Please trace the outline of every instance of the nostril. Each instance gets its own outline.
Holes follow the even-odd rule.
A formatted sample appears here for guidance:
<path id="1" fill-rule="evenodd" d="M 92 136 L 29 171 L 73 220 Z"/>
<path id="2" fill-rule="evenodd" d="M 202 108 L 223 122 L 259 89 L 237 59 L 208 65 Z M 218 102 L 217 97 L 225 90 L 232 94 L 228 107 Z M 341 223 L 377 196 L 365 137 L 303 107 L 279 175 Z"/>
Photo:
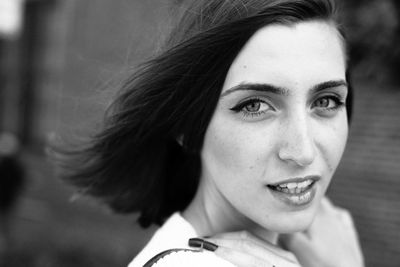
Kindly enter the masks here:
<path id="1" fill-rule="evenodd" d="M 302 154 L 302 155 L 291 154 L 279 153 L 279 158 L 284 161 L 287 162 L 292 162 L 299 166 L 304 167 L 309 165 L 313 162 L 315 157 L 314 156 L 313 154 L 307 155 Z"/>
<path id="2" fill-rule="evenodd" d="M 309 165 L 314 161 L 316 154 L 314 143 L 310 140 L 296 141 L 298 142 L 287 143 L 280 147 L 278 154 L 279 158 L 283 161 L 295 163 L 295 164 L 303 167 Z"/>

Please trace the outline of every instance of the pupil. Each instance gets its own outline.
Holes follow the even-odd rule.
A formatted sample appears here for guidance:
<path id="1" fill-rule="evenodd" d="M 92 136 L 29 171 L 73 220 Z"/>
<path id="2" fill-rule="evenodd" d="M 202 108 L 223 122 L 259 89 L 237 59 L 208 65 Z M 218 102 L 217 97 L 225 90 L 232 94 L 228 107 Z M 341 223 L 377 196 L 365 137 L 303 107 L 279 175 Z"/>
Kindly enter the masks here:
<path id="1" fill-rule="evenodd" d="M 246 107 L 246 110 L 249 112 L 257 112 L 260 108 L 260 103 L 258 102 L 254 102 L 250 104 L 249 103 Z"/>
<path id="2" fill-rule="evenodd" d="M 328 107 L 329 103 L 328 99 L 324 98 L 322 100 L 321 98 L 318 102 L 318 105 L 322 107 Z"/>

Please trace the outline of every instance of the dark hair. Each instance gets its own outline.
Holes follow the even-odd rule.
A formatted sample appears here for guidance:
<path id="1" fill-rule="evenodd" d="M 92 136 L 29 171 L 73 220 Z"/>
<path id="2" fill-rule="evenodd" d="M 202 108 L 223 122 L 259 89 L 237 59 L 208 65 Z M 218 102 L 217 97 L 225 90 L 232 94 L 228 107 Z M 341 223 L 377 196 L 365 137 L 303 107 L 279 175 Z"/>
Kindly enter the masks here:
<path id="1" fill-rule="evenodd" d="M 106 114 L 104 129 L 91 142 L 87 147 L 75 153 L 70 153 L 65 165 L 67 181 L 81 188 L 83 192 L 99 198 L 109 205 L 117 212 L 140 212 L 139 223 L 144 227 L 154 223 L 161 224 L 165 218 L 175 211 L 182 210 L 189 204 L 196 191 L 201 170 L 200 153 L 205 133 L 218 101 L 225 77 L 231 64 L 243 46 L 256 31 L 265 25 L 274 24 L 290 25 L 298 22 L 312 20 L 322 20 L 335 23 L 335 9 L 332 0 L 193 0 L 166 42 L 164 50 L 141 66 L 124 85 L 120 93 Z M 348 112 L 352 106 L 348 101 Z M 182 141 L 180 146 L 178 139 Z"/>

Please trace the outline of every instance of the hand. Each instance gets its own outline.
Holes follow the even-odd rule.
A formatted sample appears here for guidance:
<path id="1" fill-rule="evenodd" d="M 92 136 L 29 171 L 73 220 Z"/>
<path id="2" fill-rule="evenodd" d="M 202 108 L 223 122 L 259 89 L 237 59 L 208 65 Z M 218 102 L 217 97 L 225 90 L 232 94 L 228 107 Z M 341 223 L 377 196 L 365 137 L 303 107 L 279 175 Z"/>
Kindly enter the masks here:
<path id="1" fill-rule="evenodd" d="M 218 256 L 226 260 L 239 267 L 273 267 L 271 266 L 280 267 L 298 267 L 300 266 L 293 254 L 278 247 L 272 244 L 262 240 L 246 231 L 236 232 L 220 234 L 206 239 L 208 241 L 219 245 L 215 252 Z"/>
<path id="2" fill-rule="evenodd" d="M 364 263 L 362 253 L 358 239 L 357 233 L 353 223 L 352 217 L 348 211 L 344 209 L 336 207 L 325 197 L 322 201 L 320 208 L 311 226 L 304 232 L 291 234 L 281 235 L 280 240 L 284 247 L 294 253 L 302 266 L 307 267 L 363 267 Z"/>

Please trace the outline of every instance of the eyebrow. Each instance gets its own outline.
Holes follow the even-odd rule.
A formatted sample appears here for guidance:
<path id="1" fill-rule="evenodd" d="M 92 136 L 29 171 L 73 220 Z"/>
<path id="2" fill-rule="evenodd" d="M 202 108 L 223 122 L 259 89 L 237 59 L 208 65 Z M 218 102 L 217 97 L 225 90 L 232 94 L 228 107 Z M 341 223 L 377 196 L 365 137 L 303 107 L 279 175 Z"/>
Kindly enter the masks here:
<path id="1" fill-rule="evenodd" d="M 225 97 L 225 96 L 237 91 L 254 91 L 269 92 L 274 94 L 288 96 L 290 91 L 286 88 L 264 83 L 242 83 L 235 86 L 226 90 L 226 91 L 221 94 L 221 98 Z M 310 94 L 316 93 L 323 90 L 331 88 L 343 86 L 348 87 L 348 83 L 344 80 L 332 80 L 324 82 L 314 85 L 310 90 Z"/>
<path id="2" fill-rule="evenodd" d="M 338 87 L 348 87 L 348 83 L 344 80 L 330 80 L 332 81 L 327 81 L 316 85 L 311 88 L 311 93 L 315 93 L 326 89 Z"/>
<path id="3" fill-rule="evenodd" d="M 262 83 L 242 83 L 240 84 L 235 86 L 227 90 L 221 94 L 221 98 L 226 96 L 227 95 L 237 91 L 256 91 L 269 92 L 280 95 L 288 95 L 288 90 L 284 88 L 275 86 L 270 84 Z"/>

